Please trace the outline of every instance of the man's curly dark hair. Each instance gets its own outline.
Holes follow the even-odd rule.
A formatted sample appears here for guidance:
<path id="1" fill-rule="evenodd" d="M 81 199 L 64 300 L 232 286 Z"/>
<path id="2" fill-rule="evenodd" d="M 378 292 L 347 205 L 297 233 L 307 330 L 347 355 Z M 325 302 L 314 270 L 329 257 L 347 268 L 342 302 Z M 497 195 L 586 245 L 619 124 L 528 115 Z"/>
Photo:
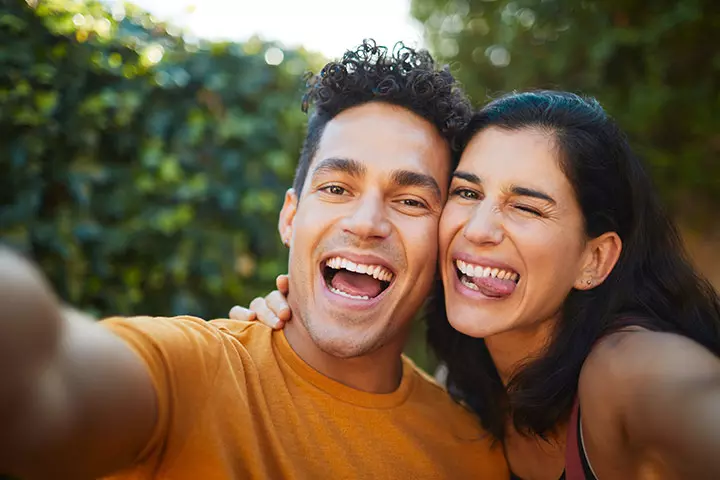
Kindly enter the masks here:
<path id="1" fill-rule="evenodd" d="M 330 120 L 346 109 L 373 101 L 380 101 L 406 108 L 433 124 L 452 147 L 471 117 L 472 109 L 469 100 L 447 67 L 439 69 L 430 54 L 424 50 L 414 50 L 400 42 L 390 51 L 385 46 L 379 46 L 372 40 L 366 40 L 356 49 L 347 51 L 340 61 L 327 63 L 318 75 L 309 74 L 301 109 L 306 113 L 314 107 L 309 119 L 306 137 L 301 153 L 293 186 L 299 197 L 325 127 Z"/>

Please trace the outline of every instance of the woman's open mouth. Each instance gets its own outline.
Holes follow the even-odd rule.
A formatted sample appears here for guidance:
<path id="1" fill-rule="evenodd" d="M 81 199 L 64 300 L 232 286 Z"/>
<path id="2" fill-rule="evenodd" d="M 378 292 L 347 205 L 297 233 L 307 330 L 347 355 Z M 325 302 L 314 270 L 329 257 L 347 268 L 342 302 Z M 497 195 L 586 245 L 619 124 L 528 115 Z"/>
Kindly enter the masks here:
<path id="1" fill-rule="evenodd" d="M 461 284 L 470 290 L 479 292 L 488 297 L 497 298 L 502 298 L 508 296 L 513 293 L 520 279 L 520 275 L 512 269 L 507 268 L 503 269 L 494 267 L 471 264 L 462 260 L 456 259 L 454 263 L 456 274 Z"/>

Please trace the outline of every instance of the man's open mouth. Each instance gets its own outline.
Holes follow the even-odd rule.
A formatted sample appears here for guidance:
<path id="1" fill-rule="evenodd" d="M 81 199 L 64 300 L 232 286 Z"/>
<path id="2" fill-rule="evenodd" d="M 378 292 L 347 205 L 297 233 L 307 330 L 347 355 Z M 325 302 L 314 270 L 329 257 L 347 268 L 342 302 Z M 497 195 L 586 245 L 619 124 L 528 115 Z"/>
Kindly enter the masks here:
<path id="1" fill-rule="evenodd" d="M 454 262 L 457 276 L 461 284 L 471 290 L 480 292 L 489 297 L 499 298 L 509 296 L 515 289 L 520 279 L 520 275 L 513 270 L 471 264 L 458 259 Z"/>
<path id="2" fill-rule="evenodd" d="M 321 266 L 322 273 L 327 286 L 330 291 L 338 295 L 358 300 L 369 300 L 377 297 L 390 286 L 395 274 L 386 267 L 379 265 L 356 263 L 338 256 L 327 259 Z"/>

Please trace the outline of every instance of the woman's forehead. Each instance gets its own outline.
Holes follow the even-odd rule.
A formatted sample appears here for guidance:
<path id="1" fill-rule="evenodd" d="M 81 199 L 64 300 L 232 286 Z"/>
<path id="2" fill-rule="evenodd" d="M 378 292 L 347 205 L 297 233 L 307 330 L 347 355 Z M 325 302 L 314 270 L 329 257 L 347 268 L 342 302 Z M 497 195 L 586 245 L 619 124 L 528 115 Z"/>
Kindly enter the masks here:
<path id="1" fill-rule="evenodd" d="M 477 133 L 468 144 L 461 157 L 458 166 L 458 170 L 471 172 L 485 181 L 502 181 L 510 178 L 525 179 L 549 183 L 568 182 L 560 166 L 558 151 L 552 134 L 536 129 L 505 130 L 493 126 Z"/>

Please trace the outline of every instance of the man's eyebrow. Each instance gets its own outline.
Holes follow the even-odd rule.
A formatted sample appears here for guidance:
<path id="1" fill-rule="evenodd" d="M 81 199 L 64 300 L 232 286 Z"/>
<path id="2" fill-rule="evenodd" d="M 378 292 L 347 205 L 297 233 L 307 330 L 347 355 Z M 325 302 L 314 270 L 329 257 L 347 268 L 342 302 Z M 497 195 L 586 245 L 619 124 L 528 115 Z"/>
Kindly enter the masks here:
<path id="1" fill-rule="evenodd" d="M 515 195 L 531 197 L 541 199 L 551 203 L 554 205 L 557 203 L 553 197 L 539 190 L 513 185 L 509 191 Z M 465 180 L 478 186 L 482 185 L 482 180 L 476 175 L 472 173 L 463 171 L 454 171 L 453 177 Z"/>
<path id="2" fill-rule="evenodd" d="M 395 170 L 392 174 L 392 180 L 396 185 L 404 187 L 418 187 L 430 190 L 436 201 L 440 201 L 442 198 L 442 192 L 436 180 L 432 176 L 409 170 Z"/>
<path id="3" fill-rule="evenodd" d="M 554 205 L 557 204 L 553 197 L 541 191 L 534 189 L 525 187 L 517 186 L 512 186 L 511 191 L 514 194 L 520 196 L 524 196 L 536 198 L 544 200 Z"/>
<path id="4" fill-rule="evenodd" d="M 345 158 L 331 157 L 318 162 L 313 171 L 313 178 L 319 174 L 326 173 L 341 172 L 356 177 L 361 177 L 365 175 L 366 171 L 366 167 L 360 162 L 353 159 Z"/>

